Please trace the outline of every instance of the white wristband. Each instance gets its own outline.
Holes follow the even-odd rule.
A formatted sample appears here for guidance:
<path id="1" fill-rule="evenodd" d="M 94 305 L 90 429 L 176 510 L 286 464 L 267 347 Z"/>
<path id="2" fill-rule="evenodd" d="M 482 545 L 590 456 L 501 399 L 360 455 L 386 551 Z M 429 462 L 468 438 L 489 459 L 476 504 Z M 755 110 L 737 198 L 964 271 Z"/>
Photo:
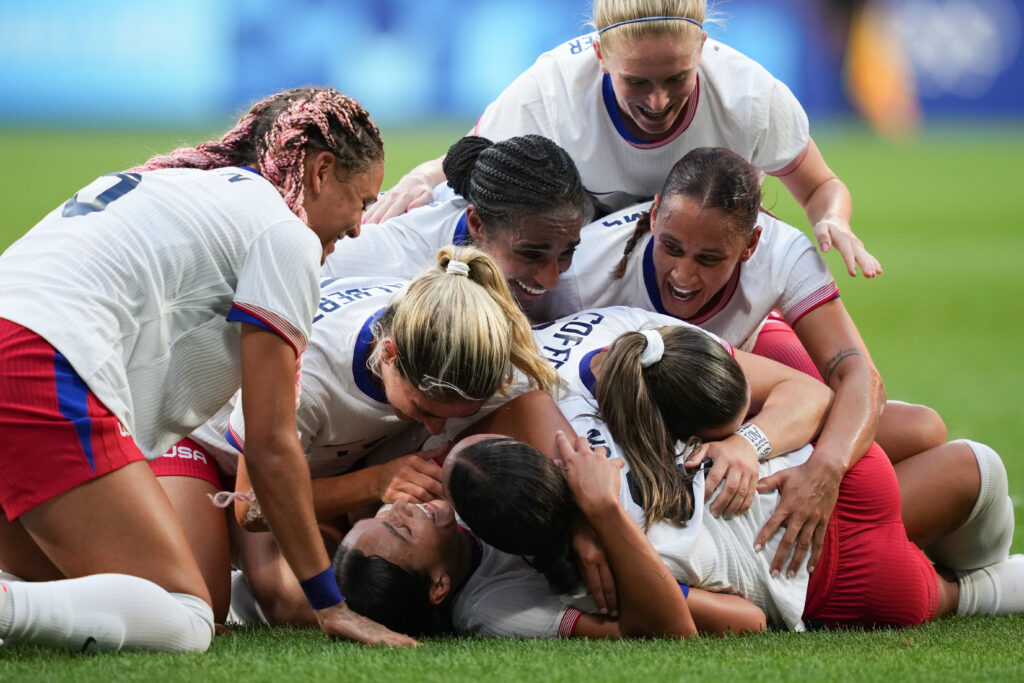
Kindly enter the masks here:
<path id="1" fill-rule="evenodd" d="M 745 422 L 734 432 L 746 439 L 754 448 L 758 457 L 758 461 L 762 461 L 768 458 L 772 452 L 772 447 L 765 433 L 756 425 L 752 423 Z"/>

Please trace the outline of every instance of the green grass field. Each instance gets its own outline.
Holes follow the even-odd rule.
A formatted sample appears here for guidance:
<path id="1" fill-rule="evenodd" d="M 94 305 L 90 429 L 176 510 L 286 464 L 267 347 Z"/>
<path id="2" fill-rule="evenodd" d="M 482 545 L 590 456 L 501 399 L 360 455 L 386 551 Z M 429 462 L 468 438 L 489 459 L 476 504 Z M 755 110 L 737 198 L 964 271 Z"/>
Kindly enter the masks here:
<path id="1" fill-rule="evenodd" d="M 1024 359 L 1019 355 L 1024 295 L 1024 233 L 1020 178 L 1024 176 L 1024 134 L 1007 127 L 944 127 L 903 146 L 884 143 L 860 128 L 814 131 L 827 161 L 854 193 L 854 229 L 885 267 L 885 274 L 872 281 L 846 276 L 837 254 L 827 256 L 844 298 L 885 380 L 889 397 L 928 404 L 944 415 L 951 438 L 968 437 L 988 443 L 1001 453 L 1008 469 L 1018 521 L 1024 511 L 1024 460 L 1018 446 L 1024 442 Z M 1024 680 L 1024 616 L 993 619 L 949 619 L 920 629 L 871 633 L 774 634 L 686 643 L 493 642 L 469 640 L 432 640 L 416 651 L 395 652 L 327 642 L 316 633 L 250 628 L 217 640 L 205 656 L 132 655 L 79 657 L 26 648 L 0 649 L 0 681 L 166 680 L 253 681 L 290 679 L 391 680 L 638 680 L 764 678 L 774 680 L 892 680 Z M 122 169 L 179 144 L 194 144 L 210 136 L 203 132 L 172 133 L 66 132 L 0 130 L 0 249 L 97 175 Z M 442 152 L 468 125 L 384 133 L 388 161 L 387 187 L 419 161 Z M 781 186 L 769 179 L 765 203 L 793 224 L 806 228 L 805 219 Z M 1013 551 L 1024 552 L 1024 531 L 1017 530 Z"/>

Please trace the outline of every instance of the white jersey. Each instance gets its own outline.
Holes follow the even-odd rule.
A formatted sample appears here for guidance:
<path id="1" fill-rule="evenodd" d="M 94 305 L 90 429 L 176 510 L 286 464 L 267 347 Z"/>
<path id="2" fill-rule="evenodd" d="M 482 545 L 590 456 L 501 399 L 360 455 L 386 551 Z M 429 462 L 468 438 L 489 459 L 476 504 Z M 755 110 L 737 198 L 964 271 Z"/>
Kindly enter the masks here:
<path id="1" fill-rule="evenodd" d="M 458 194 L 446 201 L 432 203 L 412 210 L 381 223 L 363 225 L 359 238 L 342 242 L 326 260 L 323 273 L 325 277 L 384 276 L 411 279 L 425 269 L 435 264 L 437 253 L 443 246 L 466 244 L 470 242 L 465 213 L 468 202 Z"/>
<path id="2" fill-rule="evenodd" d="M 318 315 L 314 318 L 313 331 L 307 351 L 303 356 L 299 400 L 296 416 L 300 442 L 308 460 L 311 477 L 334 476 L 349 470 L 367 451 L 387 438 L 404 430 L 410 424 L 396 416 L 383 391 L 371 378 L 366 366 L 373 338 L 372 327 L 382 314 L 391 299 L 406 283 L 396 278 L 348 278 L 344 279 L 325 279 L 321 284 Z M 237 400 L 228 425 L 228 440 L 240 451 L 244 450 L 245 426 L 240 404 Z"/>
<path id="3" fill-rule="evenodd" d="M 544 54 L 500 94 L 480 118 L 473 133 L 498 141 L 522 134 L 539 134 L 550 138 L 566 150 L 579 169 L 585 188 L 594 196 L 601 214 L 650 197 L 659 192 L 671 167 L 691 149 L 710 146 L 728 148 L 767 173 L 781 176 L 793 171 L 803 159 L 810 138 L 807 116 L 790 90 L 757 63 L 733 49 L 710 38 L 705 42 L 696 85 L 676 125 L 658 140 L 641 142 L 626 130 L 608 75 L 602 72 L 592 46 L 598 35 L 592 33 L 569 41 Z"/>
<path id="4" fill-rule="evenodd" d="M 550 638 L 571 636 L 581 612 L 552 590 L 543 575 L 530 566 L 522 557 L 507 554 L 481 542 L 481 554 L 480 563 L 456 596 L 452 609 L 453 626 L 458 633 L 490 637 L 521 638 Z"/>
<path id="5" fill-rule="evenodd" d="M 711 517 L 703 505 L 695 505 L 693 514 L 683 527 L 664 520 L 653 524 L 647 532 L 649 540 L 680 583 L 713 591 L 739 594 L 762 608 L 773 626 L 803 630 L 801 619 L 809 577 L 805 566 L 792 578 L 771 579 L 770 564 L 783 535 L 776 534 L 761 553 L 753 553 L 754 538 L 778 505 L 778 492 L 756 494 L 754 504 L 746 513 L 728 519 Z M 609 346 L 622 332 L 684 324 L 673 318 L 656 313 L 621 307 L 588 310 L 566 317 L 537 330 L 535 334 L 544 354 L 555 363 L 570 392 L 559 401 L 559 406 L 577 434 L 585 436 L 592 447 L 605 446 L 609 458 L 625 458 L 600 418 L 594 393 L 596 382 L 589 363 L 596 353 Z M 631 518 L 641 527 L 645 522 L 640 491 L 632 479 L 628 464 L 621 471 L 620 501 Z M 761 463 L 760 477 L 805 462 L 811 453 L 811 446 Z M 704 499 L 704 478 L 699 473 L 692 482 L 693 501 Z M 684 455 L 679 458 L 680 467 L 685 460 Z"/>
<path id="6" fill-rule="evenodd" d="M 839 296 L 835 281 L 823 259 L 808 238 L 799 230 L 761 211 L 757 221 L 762 230 L 759 242 L 751 258 L 738 265 L 712 306 L 686 321 L 714 333 L 742 350 L 752 350 L 762 322 L 773 309 L 778 309 L 791 327 L 807 313 Z M 534 314 L 538 319 L 549 320 L 586 308 L 617 305 L 632 306 L 665 313 L 653 261 L 654 240 L 649 232 L 639 239 L 630 255 L 623 278 L 613 280 L 610 274 L 619 262 L 637 221 L 651 206 L 646 202 L 626 208 L 585 226 L 571 266 L 560 278 L 557 288 L 539 301 Z"/>
<path id="7" fill-rule="evenodd" d="M 301 354 L 307 343 L 316 304 L 322 247 L 316 235 L 289 210 L 276 189 L 251 169 L 227 168 L 209 171 L 182 169 L 113 174 L 97 179 L 41 221 L 0 257 L 0 316 L 33 330 L 56 348 L 104 405 L 118 418 L 147 457 L 154 459 L 208 418 L 227 401 L 240 385 L 240 326 L 237 321 L 256 323 L 277 332 Z"/>

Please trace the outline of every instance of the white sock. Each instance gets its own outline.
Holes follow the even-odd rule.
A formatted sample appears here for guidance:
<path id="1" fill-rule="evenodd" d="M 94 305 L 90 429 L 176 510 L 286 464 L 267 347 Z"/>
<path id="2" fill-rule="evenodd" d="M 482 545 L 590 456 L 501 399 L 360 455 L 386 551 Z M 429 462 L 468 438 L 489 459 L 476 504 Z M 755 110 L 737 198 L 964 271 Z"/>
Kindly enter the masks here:
<path id="1" fill-rule="evenodd" d="M 967 520 L 961 527 L 945 536 L 926 550 L 928 557 L 938 565 L 957 570 L 966 570 L 989 566 L 1006 558 L 1013 540 L 1014 526 L 1014 508 L 1008 493 L 1008 481 L 1005 467 L 999 455 L 987 445 L 968 440 L 961 440 L 971 448 L 977 458 L 980 474 L 980 490 L 975 504 Z"/>
<path id="2" fill-rule="evenodd" d="M 990 566 L 968 572 L 956 572 L 960 591 L 957 611 L 958 615 L 982 614 L 987 615 L 1000 615 L 1024 612 L 1024 555 L 1017 554 Z"/>
<path id="3" fill-rule="evenodd" d="M 62 581 L 9 583 L 0 587 L 0 616 L 0 638 L 6 643 L 32 643 L 85 652 L 105 652 L 126 649 L 172 652 L 207 649 L 214 633 L 212 608 L 204 601 L 192 595 L 168 592 L 148 580 L 123 574 L 101 574 Z"/>
<path id="4" fill-rule="evenodd" d="M 231 593 L 230 606 L 226 622 L 232 624 L 250 625 L 255 624 L 269 624 L 252 592 L 251 587 L 244 573 L 240 570 L 234 569 L 231 575 Z"/>

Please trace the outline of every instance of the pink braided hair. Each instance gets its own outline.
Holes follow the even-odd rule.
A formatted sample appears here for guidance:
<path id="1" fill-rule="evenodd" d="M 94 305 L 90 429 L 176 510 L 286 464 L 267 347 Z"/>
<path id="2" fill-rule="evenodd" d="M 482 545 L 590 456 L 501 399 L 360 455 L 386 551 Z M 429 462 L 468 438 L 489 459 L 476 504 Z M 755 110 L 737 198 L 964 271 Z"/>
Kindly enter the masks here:
<path id="1" fill-rule="evenodd" d="M 130 170 L 138 172 L 167 168 L 194 168 L 208 170 L 229 166 L 252 165 L 278 189 L 289 208 L 306 223 L 307 219 L 303 204 L 303 174 L 307 151 L 331 151 L 339 161 L 340 168 L 347 172 L 358 172 L 373 162 L 383 158 L 383 144 L 378 130 L 357 101 L 331 88 L 301 88 L 278 93 L 258 102 L 220 140 L 177 149 L 168 154 L 155 156 L 142 165 Z"/>

